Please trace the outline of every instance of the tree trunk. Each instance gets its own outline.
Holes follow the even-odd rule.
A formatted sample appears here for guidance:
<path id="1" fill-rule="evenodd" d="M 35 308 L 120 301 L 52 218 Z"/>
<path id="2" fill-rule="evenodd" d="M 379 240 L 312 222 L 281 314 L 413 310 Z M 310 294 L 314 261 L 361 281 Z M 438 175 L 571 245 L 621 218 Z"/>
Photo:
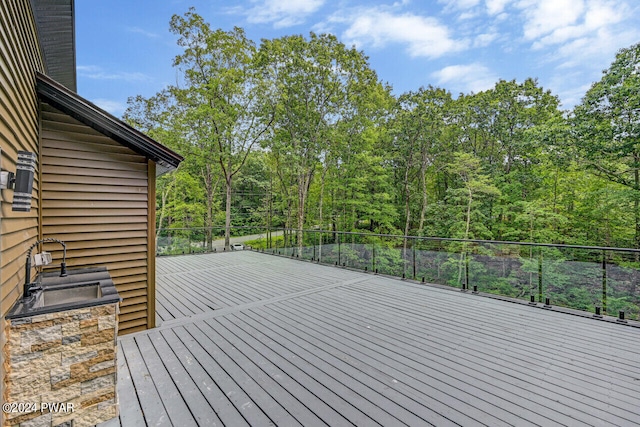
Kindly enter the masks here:
<path id="1" fill-rule="evenodd" d="M 635 232 L 634 241 L 636 249 L 640 249 L 640 173 L 639 169 L 640 163 L 640 154 L 636 153 L 634 155 L 635 170 L 634 168 L 634 210 Z"/>
<path id="2" fill-rule="evenodd" d="M 421 170 L 422 195 L 422 203 L 418 231 L 419 236 L 423 231 L 426 213 L 428 198 L 427 199 L 426 176 L 426 159 L 423 159 Z"/>
<path id="3" fill-rule="evenodd" d="M 169 192 L 170 192 L 172 187 L 176 180 L 169 182 L 166 189 L 161 193 L 161 195 L 160 218 L 159 216 L 156 232 L 156 249 L 157 247 L 157 242 L 159 235 L 160 231 L 162 228 L 162 223 L 163 223 L 166 211 L 166 204 Z"/>
<path id="4" fill-rule="evenodd" d="M 212 236 L 213 216 L 213 202 L 215 190 L 219 182 L 213 183 L 213 172 L 210 165 L 208 163 L 203 171 L 203 175 L 206 195 L 205 229 L 206 248 L 209 252 L 213 250 L 212 242 L 213 242 Z"/>
<path id="5" fill-rule="evenodd" d="M 466 217 L 466 225 L 464 237 L 465 240 L 468 239 L 470 227 L 470 217 L 473 195 L 470 187 L 468 188 L 469 196 Z M 463 249 L 460 255 L 458 277 L 458 283 L 462 282 L 461 281 L 463 262 L 466 250 L 467 242 L 463 242 Z"/>
<path id="6" fill-rule="evenodd" d="M 233 176 L 229 172 L 225 178 L 226 188 L 226 201 L 225 224 L 225 249 L 230 249 L 230 240 L 231 218 L 231 213 L 232 191 L 232 180 Z"/>
<path id="7" fill-rule="evenodd" d="M 298 193 L 298 202 L 297 225 L 297 243 L 299 254 L 302 250 L 303 242 L 303 232 L 305 216 L 305 208 L 307 193 L 307 187 L 306 183 L 307 179 L 307 174 L 305 174 L 299 178 Z"/>

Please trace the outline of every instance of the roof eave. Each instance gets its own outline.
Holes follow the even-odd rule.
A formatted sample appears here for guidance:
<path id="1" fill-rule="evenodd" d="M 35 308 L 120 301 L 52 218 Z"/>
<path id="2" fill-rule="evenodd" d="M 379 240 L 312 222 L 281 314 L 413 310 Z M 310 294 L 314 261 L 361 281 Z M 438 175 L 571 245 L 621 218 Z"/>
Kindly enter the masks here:
<path id="1" fill-rule="evenodd" d="M 157 176 L 165 173 L 178 167 L 183 157 L 105 111 L 49 77 L 37 72 L 37 92 L 41 99 L 86 125 L 111 138 L 154 161 L 157 165 Z"/>

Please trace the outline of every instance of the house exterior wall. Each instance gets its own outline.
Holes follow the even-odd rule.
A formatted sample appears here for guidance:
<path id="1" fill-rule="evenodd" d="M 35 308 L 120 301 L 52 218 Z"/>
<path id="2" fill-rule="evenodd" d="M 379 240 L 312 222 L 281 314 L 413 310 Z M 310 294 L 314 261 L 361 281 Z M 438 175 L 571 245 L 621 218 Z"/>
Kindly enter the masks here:
<path id="1" fill-rule="evenodd" d="M 43 59 L 38 44 L 34 17 L 28 1 L 20 0 L 3 0 L 0 4 L 0 132 L 1 164 L 2 170 L 14 172 L 18 150 L 24 150 L 34 152 L 38 152 L 38 104 L 35 87 L 35 71 L 44 71 Z M 39 201 L 37 197 L 39 183 L 36 177 L 34 184 L 34 189 L 31 213 L 13 212 L 11 206 L 13 191 L 4 189 L 0 193 L 0 311 L 2 315 L 0 322 L 5 322 L 4 317 L 15 301 L 21 297 L 24 278 L 24 263 L 27 250 L 38 236 Z M 5 377 L 4 357 L 0 369 L 2 392 L 3 398 Z M 3 332 L 0 336 L 0 348 L 4 348 L 6 338 Z M 4 325 L 0 331 L 4 331 Z"/>
<path id="2" fill-rule="evenodd" d="M 67 267 L 106 266 L 123 301 L 120 307 L 119 330 L 122 334 L 153 327 L 155 316 L 153 301 L 155 294 L 153 286 L 155 274 L 153 230 L 149 230 L 149 224 L 155 224 L 155 198 L 149 197 L 155 190 L 155 176 L 151 174 L 154 164 L 141 155 L 46 104 L 41 103 L 41 161 L 42 237 L 52 237 L 64 241 L 67 246 Z M 54 257 L 54 263 L 61 261 L 62 253 L 58 245 L 44 246 Z"/>

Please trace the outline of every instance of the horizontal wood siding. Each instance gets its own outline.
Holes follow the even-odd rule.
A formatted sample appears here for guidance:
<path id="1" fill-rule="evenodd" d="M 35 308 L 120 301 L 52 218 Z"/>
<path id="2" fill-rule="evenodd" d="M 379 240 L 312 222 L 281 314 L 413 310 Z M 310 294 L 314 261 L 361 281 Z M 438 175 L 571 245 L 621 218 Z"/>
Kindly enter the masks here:
<path id="1" fill-rule="evenodd" d="M 35 72 L 44 70 L 42 57 L 37 40 L 35 24 L 29 1 L 19 0 L 3 0 L 0 4 L 0 131 L 1 165 L 3 171 L 15 171 L 18 150 L 38 152 L 38 105 L 35 87 Z M 2 190 L 0 194 L 0 309 L 2 317 L 0 331 L 0 349 L 4 348 L 6 340 L 4 333 L 4 317 L 16 300 L 21 297 L 24 272 L 25 253 L 38 236 L 38 205 L 37 190 L 40 183 L 35 179 L 31 213 L 12 212 L 11 205 L 13 198 L 13 190 Z M 0 364 L 0 384 L 4 393 L 5 370 L 3 360 Z"/>
<path id="2" fill-rule="evenodd" d="M 127 333 L 148 327 L 149 290 L 149 267 L 148 248 L 149 184 L 147 159 L 43 102 L 41 106 L 42 124 L 42 237 L 53 237 L 65 241 L 67 246 L 67 264 L 69 268 L 102 265 L 107 267 L 123 300 L 121 306 L 120 333 Z M 61 255 L 60 248 L 53 244 L 47 246 L 59 263 Z"/>

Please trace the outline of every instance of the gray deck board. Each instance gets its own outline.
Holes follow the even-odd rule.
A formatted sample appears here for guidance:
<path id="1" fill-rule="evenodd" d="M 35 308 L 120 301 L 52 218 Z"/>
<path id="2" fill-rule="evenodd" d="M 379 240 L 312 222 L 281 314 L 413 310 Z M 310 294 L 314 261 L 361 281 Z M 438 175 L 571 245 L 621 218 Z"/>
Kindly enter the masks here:
<path id="1" fill-rule="evenodd" d="M 156 329 L 120 337 L 119 378 L 120 416 L 104 427 L 148 425 L 302 426 L 382 425 L 386 426 L 455 425 L 623 426 L 640 425 L 640 329 L 570 315 L 391 278 L 245 251 L 241 252 L 161 258 L 157 259 L 157 314 L 163 323 Z"/>
<path id="2" fill-rule="evenodd" d="M 289 391 L 291 384 L 286 384 L 290 387 L 284 387 L 273 377 L 281 375 L 281 371 L 274 374 L 273 370 L 278 368 L 271 364 L 265 357 L 248 346 L 241 335 L 232 333 L 223 327 L 211 328 L 204 325 L 198 325 L 202 332 L 214 340 L 221 349 L 244 370 L 247 375 L 254 380 L 257 386 L 252 394 L 257 396 L 257 400 L 274 399 L 268 403 L 276 410 L 268 410 L 270 417 L 278 424 L 286 421 L 287 425 L 325 425 L 317 415 L 303 404 Z M 283 408 L 278 402 L 287 402 L 286 407 L 287 415 L 282 412 Z M 261 399 L 260 394 L 264 394 Z M 270 415 L 275 412 L 275 415 Z"/>
<path id="3" fill-rule="evenodd" d="M 165 353 L 161 358 L 152 344 L 151 339 L 156 334 L 141 336 L 136 341 L 142 355 L 144 355 L 145 364 L 162 401 L 164 407 L 170 420 L 173 425 L 196 426 L 197 424 L 191 413 L 191 412 L 179 390 L 176 383 L 172 377 L 168 372 L 163 362 L 169 355 Z"/>
<path id="4" fill-rule="evenodd" d="M 625 360 L 633 361 L 640 357 L 637 351 L 625 353 L 624 349 L 619 348 L 622 342 L 614 343 L 611 334 L 604 334 L 600 336 L 608 342 L 599 348 L 610 348 L 623 357 L 612 358 L 614 352 L 607 354 L 600 353 L 593 346 L 585 345 L 585 340 L 578 337 L 584 336 L 579 333 L 575 336 L 565 337 L 564 350 L 570 357 L 565 360 L 556 360 L 554 365 L 539 365 L 536 359 L 541 359 L 556 351 L 561 342 L 547 343 L 555 338 L 543 330 L 539 339 L 530 326 L 526 332 L 532 339 L 513 339 L 492 329 L 479 331 L 477 325 L 472 329 L 463 326 L 449 330 L 429 329 L 428 325 L 444 321 L 421 313 L 399 313 L 400 319 L 388 317 L 381 308 L 385 305 L 381 301 L 379 305 L 372 304 L 367 307 L 367 316 L 375 317 L 378 326 L 386 326 L 393 333 L 402 330 L 410 331 L 413 338 L 418 338 L 427 330 L 429 339 L 439 339 L 438 345 L 447 347 L 457 339 L 463 342 L 462 347 L 456 351 L 466 351 L 469 357 L 495 356 L 496 350 L 502 354 L 500 360 L 512 358 L 526 362 L 527 369 L 537 369 L 541 375 L 545 369 L 553 368 L 563 372 L 564 380 L 575 377 L 584 380 L 593 376 L 599 380 L 611 380 L 611 374 L 623 388 L 631 387 L 628 391 L 634 393 L 640 392 L 640 384 L 636 381 L 629 381 L 630 377 L 637 377 L 637 365 L 626 363 Z M 331 300 L 325 304 L 345 308 L 344 297 L 332 296 Z M 472 347 L 466 346 L 463 343 L 472 339 L 474 344 L 483 344 Z M 398 326 L 399 319 L 405 321 Z M 633 341 L 633 336 L 625 338 Z M 598 372 L 604 368 L 603 375 Z M 572 362 L 580 359 L 580 363 Z M 518 369 L 517 363 L 513 368 Z M 353 319 L 356 323 L 359 319 Z"/>
<path id="5" fill-rule="evenodd" d="M 181 328 L 162 331 L 162 335 L 174 353 L 179 359 L 183 367 L 191 377 L 200 392 L 215 411 L 216 415 L 224 425 L 231 425 L 244 426 L 248 425 L 245 420 L 230 401 L 226 393 L 220 389 L 219 385 L 214 378 L 210 375 L 202 364 L 208 362 L 207 358 L 198 358 L 189 350 L 189 346 L 196 345 L 195 340 Z M 189 404 L 199 404 L 195 402 Z"/>
<path id="6" fill-rule="evenodd" d="M 432 398 L 431 405 L 439 405 L 442 412 L 452 414 L 452 409 L 458 407 L 465 419 L 461 420 L 463 425 L 473 421 L 496 426 L 509 425 L 500 416 L 501 408 L 497 408 L 489 402 L 497 396 L 493 394 L 488 395 L 485 399 L 475 397 L 474 389 L 468 380 L 461 380 L 454 376 L 448 376 L 439 371 L 430 369 L 423 373 L 421 364 L 413 360 L 396 357 L 393 351 L 386 348 L 378 343 L 372 344 L 354 334 L 345 337 L 338 329 L 331 326 L 330 322 L 316 322 L 308 323 L 304 320 L 300 320 L 299 326 L 318 342 L 318 347 L 331 345 L 336 351 L 341 351 L 345 358 L 351 359 L 353 364 L 366 364 L 369 368 L 393 377 L 398 382 L 408 387 L 415 393 L 423 394 Z M 273 319 L 274 323 L 285 324 L 289 327 L 295 327 L 294 323 L 284 316 L 274 315 Z M 314 324 L 322 324 L 323 328 L 321 332 L 314 331 L 310 326 Z M 272 307 L 271 313 L 277 312 L 278 308 Z M 435 393 L 425 393 L 426 389 L 431 389 Z M 519 408 L 512 408 L 513 412 Z"/>
<path id="7" fill-rule="evenodd" d="M 349 404 L 349 396 L 357 395 L 356 391 L 345 387 L 343 383 L 328 375 L 316 366 L 298 357 L 285 345 L 269 341 L 269 347 L 264 347 L 262 352 L 269 357 L 272 362 L 280 367 L 291 376 L 295 377 L 298 382 L 309 390 L 318 399 L 324 400 L 333 408 L 355 425 L 371 425 L 379 423 L 381 419 L 385 419 L 387 415 L 377 408 L 370 405 L 365 401 L 361 401 L 361 409 Z M 218 327 L 223 326 L 219 323 L 224 322 L 229 330 L 240 331 L 231 323 L 227 322 L 223 319 L 216 319 L 214 326 Z M 260 339 L 264 345 L 266 337 L 258 337 L 256 332 L 252 332 L 250 336 Z"/>
<path id="8" fill-rule="evenodd" d="M 397 339 L 399 348 L 405 349 L 409 353 L 426 359 L 446 363 L 447 359 L 442 353 L 459 353 L 461 358 L 471 361 L 469 367 L 454 365 L 455 370 L 459 368 L 462 373 L 467 369 L 483 372 L 487 369 L 493 369 L 496 379 L 516 387 L 537 388 L 544 395 L 565 387 L 571 392 L 577 390 L 581 393 L 602 393 L 602 378 L 598 381 L 588 377 L 589 372 L 581 372 L 578 376 L 570 375 L 571 364 L 560 361 L 553 367 L 555 372 L 549 372 L 550 366 L 541 364 L 528 350 L 520 351 L 513 346 L 511 352 L 501 351 L 501 357 L 497 358 L 492 346 L 486 349 L 482 347 L 455 346 L 451 334 L 443 335 L 435 333 L 424 334 L 418 325 L 413 322 L 411 326 L 397 325 L 397 319 L 385 318 L 383 313 L 365 311 L 361 317 L 345 311 L 345 317 L 354 327 L 367 328 L 372 323 L 368 320 L 377 315 L 376 328 L 384 339 Z M 635 390 L 616 389 L 607 391 L 612 402 L 619 401 L 624 404 L 634 404 L 632 396 Z M 315 309 L 341 308 L 342 300 L 336 299 L 326 305 L 316 302 Z M 532 374 L 531 378 L 525 381 L 526 376 Z"/>
<path id="9" fill-rule="evenodd" d="M 478 421 L 489 422 L 493 425 L 499 425 L 501 418 L 504 422 L 514 415 L 519 416 L 518 425 L 533 423 L 544 425 L 552 421 L 529 409 L 523 404 L 528 401 L 554 410 L 556 414 L 555 421 L 570 423 L 576 420 L 562 416 L 564 404 L 551 401 L 536 402 L 530 390 L 524 395 L 518 396 L 519 388 L 511 386 L 507 381 L 509 376 L 501 376 L 494 372 L 490 375 L 486 375 L 480 370 L 465 366 L 466 360 L 458 355 L 451 360 L 447 360 L 448 352 L 443 352 L 430 359 L 415 351 L 415 345 L 404 345 L 397 339 L 383 341 L 377 332 L 373 335 L 361 330 L 349 329 L 347 325 L 331 320 L 325 320 L 323 335 L 327 344 L 331 341 L 338 344 L 350 355 L 366 354 L 367 362 L 381 370 L 390 373 L 420 391 L 430 386 L 438 389 L 438 393 L 447 396 L 455 402 L 454 407 L 463 406 L 465 414 L 476 414 Z M 297 323 L 293 318 L 302 314 L 289 305 L 281 310 L 273 307 L 272 312 L 281 314 L 280 322 L 292 324 Z M 308 307 L 306 313 L 309 322 L 318 322 L 322 320 L 321 314 L 312 312 Z M 494 404 L 498 401 L 503 401 L 504 409 Z M 590 415 L 585 414 L 582 421 L 586 422 Z M 423 369 L 422 365 L 428 365 L 430 369 Z M 482 399 L 477 396 L 487 396 Z"/>
<path id="10" fill-rule="evenodd" d="M 294 335 L 271 324 L 258 324 L 248 315 L 241 318 L 237 317 L 226 319 L 215 319 L 220 324 L 226 323 L 228 328 L 239 328 L 246 331 L 249 336 L 256 336 L 258 329 L 265 335 L 265 340 L 278 339 L 283 347 L 290 351 L 306 370 L 309 365 L 322 374 L 310 370 L 309 374 L 315 379 L 324 383 L 329 388 L 337 382 L 340 386 L 343 394 L 348 395 L 355 393 L 360 399 L 360 406 L 374 417 L 376 421 L 384 425 L 431 425 L 435 418 L 428 421 L 411 412 L 411 410 L 418 412 L 424 409 L 423 405 L 416 405 L 393 390 L 393 379 L 389 378 L 388 382 L 376 381 L 376 377 L 384 373 L 378 372 L 373 376 L 363 375 L 350 364 L 334 354 L 328 354 L 314 346 L 305 346 L 305 342 Z M 441 425 L 447 423 L 441 417 L 437 417 Z"/>
<path id="11" fill-rule="evenodd" d="M 223 425 L 206 398 L 199 390 L 189 373 L 180 362 L 176 356 L 168 341 L 162 333 L 159 332 L 154 334 L 148 334 L 151 341 L 159 355 L 162 355 L 162 361 L 164 364 L 185 402 L 189 402 L 188 410 L 192 412 L 192 416 L 196 425 L 218 426 Z"/>

